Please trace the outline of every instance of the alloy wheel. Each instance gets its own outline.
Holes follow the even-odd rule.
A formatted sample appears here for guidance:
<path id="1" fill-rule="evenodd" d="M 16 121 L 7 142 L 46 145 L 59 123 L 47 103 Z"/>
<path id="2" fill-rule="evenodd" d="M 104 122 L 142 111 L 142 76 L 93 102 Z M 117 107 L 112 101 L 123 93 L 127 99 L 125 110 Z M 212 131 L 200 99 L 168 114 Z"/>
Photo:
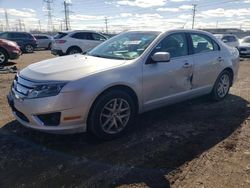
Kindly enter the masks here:
<path id="1" fill-rule="evenodd" d="M 33 46 L 31 45 L 26 45 L 25 50 L 27 50 L 25 51 L 29 53 L 33 52 Z"/>
<path id="2" fill-rule="evenodd" d="M 226 96 L 229 90 L 230 86 L 230 78 L 228 74 L 223 74 L 220 78 L 217 88 L 217 93 L 220 98 L 222 98 Z"/>
<path id="3" fill-rule="evenodd" d="M 106 103 L 103 108 L 100 115 L 100 124 L 104 132 L 108 133 L 109 134 L 115 134 L 120 132 L 125 128 L 128 123 L 129 119 L 130 119 L 131 111 L 129 104 L 126 100 L 119 98 L 115 98 Z"/>

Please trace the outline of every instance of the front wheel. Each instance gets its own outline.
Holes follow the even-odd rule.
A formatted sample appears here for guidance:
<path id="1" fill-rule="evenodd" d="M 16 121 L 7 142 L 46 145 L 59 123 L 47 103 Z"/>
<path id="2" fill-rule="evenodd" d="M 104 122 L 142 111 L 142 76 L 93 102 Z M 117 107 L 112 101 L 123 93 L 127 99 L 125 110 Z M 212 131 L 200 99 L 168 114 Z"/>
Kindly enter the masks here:
<path id="1" fill-rule="evenodd" d="M 0 66 L 1 66 L 7 63 L 8 59 L 8 56 L 5 51 L 0 49 Z"/>
<path id="2" fill-rule="evenodd" d="M 228 95 L 232 81 L 231 74 L 226 70 L 222 72 L 219 76 L 216 81 L 212 92 L 211 91 L 211 96 L 213 100 L 218 101 L 222 100 L 223 99 Z"/>
<path id="3" fill-rule="evenodd" d="M 105 93 L 100 97 L 97 100 L 94 104 L 88 119 L 88 130 L 95 135 L 98 139 L 106 140 L 113 139 L 120 136 L 126 132 L 131 124 L 134 120 L 136 113 L 136 107 L 132 97 L 126 92 L 117 90 L 115 90 Z"/>

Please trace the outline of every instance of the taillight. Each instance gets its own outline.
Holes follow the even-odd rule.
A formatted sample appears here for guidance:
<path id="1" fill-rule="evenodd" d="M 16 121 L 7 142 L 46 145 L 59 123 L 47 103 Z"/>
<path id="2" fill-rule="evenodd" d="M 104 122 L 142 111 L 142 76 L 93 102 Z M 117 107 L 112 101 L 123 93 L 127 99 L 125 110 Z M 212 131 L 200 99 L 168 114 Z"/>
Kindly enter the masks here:
<path id="1" fill-rule="evenodd" d="M 59 44 L 63 44 L 67 41 L 65 40 L 55 40 L 55 43 Z"/>

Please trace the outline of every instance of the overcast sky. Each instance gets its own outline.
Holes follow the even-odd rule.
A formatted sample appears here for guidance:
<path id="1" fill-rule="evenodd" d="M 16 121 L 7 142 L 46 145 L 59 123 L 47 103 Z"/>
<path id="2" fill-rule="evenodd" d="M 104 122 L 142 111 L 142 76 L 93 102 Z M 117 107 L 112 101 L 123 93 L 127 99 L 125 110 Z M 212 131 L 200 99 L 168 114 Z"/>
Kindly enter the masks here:
<path id="1" fill-rule="evenodd" d="M 196 24 L 195 25 L 196 28 L 203 28 L 228 27 L 235 28 L 250 29 L 250 0 L 165 0 L 71 0 L 70 11 L 71 9 L 70 17 L 71 29 L 92 29 L 105 30 L 105 24 L 104 20 L 107 16 L 108 22 L 109 30 L 115 30 L 119 31 L 129 29 L 164 29 L 179 28 L 183 27 L 187 28 L 191 28 L 192 22 L 192 4 L 197 4 Z M 41 20 L 42 29 L 47 29 L 46 4 L 43 0 L 0 0 L 0 25 L 5 26 L 4 8 L 7 10 L 10 24 L 10 26 L 15 27 L 18 19 L 21 19 L 27 30 L 38 28 L 38 20 Z M 63 7 L 63 0 L 54 0 L 52 4 L 53 12 L 53 24 L 56 29 L 60 29 L 60 20 L 64 20 Z"/>

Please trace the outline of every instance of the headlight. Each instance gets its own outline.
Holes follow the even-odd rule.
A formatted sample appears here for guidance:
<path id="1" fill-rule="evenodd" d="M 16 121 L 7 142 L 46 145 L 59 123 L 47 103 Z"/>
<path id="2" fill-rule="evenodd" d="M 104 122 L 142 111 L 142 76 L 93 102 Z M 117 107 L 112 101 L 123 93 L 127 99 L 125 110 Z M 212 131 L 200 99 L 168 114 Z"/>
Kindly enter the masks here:
<path id="1" fill-rule="evenodd" d="M 16 47 L 17 45 L 15 42 L 9 41 L 6 43 L 10 46 Z"/>
<path id="2" fill-rule="evenodd" d="M 27 98 L 31 99 L 36 98 L 40 98 L 54 96 L 58 95 L 61 90 L 65 85 L 67 83 L 55 83 L 53 84 L 47 84 L 39 85 L 35 86 L 35 88 L 30 90 L 28 93 L 28 94 Z"/>

